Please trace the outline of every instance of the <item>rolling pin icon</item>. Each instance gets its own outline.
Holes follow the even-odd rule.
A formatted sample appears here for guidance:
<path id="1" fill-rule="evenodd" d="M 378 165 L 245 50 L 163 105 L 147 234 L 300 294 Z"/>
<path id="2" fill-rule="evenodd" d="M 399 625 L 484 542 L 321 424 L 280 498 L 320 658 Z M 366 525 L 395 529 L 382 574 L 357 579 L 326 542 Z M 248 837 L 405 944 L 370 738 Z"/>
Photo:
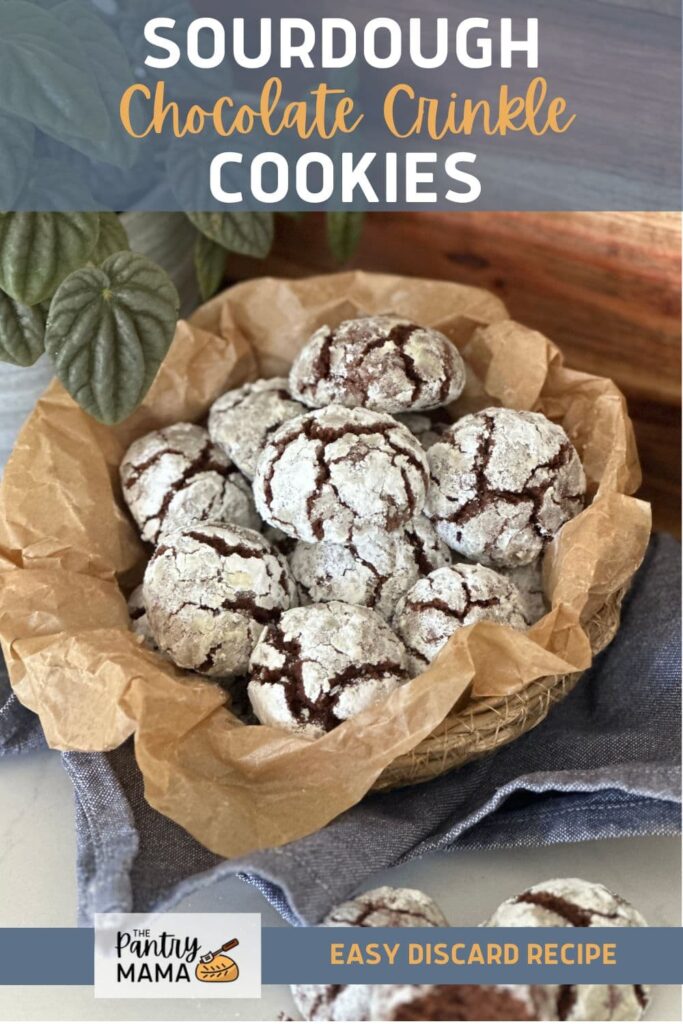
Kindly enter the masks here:
<path id="1" fill-rule="evenodd" d="M 236 981 L 239 976 L 239 969 L 237 964 L 226 954 L 240 944 L 237 938 L 223 944 L 218 950 L 208 953 L 201 957 L 196 967 L 195 975 L 197 979 L 203 982 L 218 982 L 222 983 Z"/>

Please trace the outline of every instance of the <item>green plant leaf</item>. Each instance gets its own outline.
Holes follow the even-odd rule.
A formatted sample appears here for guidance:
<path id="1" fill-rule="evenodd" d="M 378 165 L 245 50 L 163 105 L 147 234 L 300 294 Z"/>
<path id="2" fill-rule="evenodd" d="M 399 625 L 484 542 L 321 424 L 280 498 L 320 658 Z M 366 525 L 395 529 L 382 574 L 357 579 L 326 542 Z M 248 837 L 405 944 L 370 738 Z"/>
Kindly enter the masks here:
<path id="1" fill-rule="evenodd" d="M 99 233 L 97 243 L 90 259 L 98 267 L 105 259 L 118 252 L 130 250 L 128 238 L 119 216 L 111 212 L 102 212 L 99 216 Z"/>
<path id="2" fill-rule="evenodd" d="M 42 354 L 44 350 L 45 314 L 41 307 L 30 308 L 14 300 L 4 292 L 0 290 L 0 360 L 24 367 L 33 365 Z"/>
<path id="3" fill-rule="evenodd" d="M 327 237 L 330 250 L 337 261 L 342 264 L 348 262 L 354 254 L 359 244 L 362 233 L 364 218 L 364 212 L 337 211 L 327 213 L 326 218 Z"/>
<path id="4" fill-rule="evenodd" d="M 100 97 L 96 82 L 73 34 L 54 13 L 26 0 L 4 0 L 0 5 L 0 108 L 8 113 L 27 120 L 56 138 L 73 136 L 102 141 L 106 138 L 107 112 Z"/>
<path id="5" fill-rule="evenodd" d="M 201 297 L 205 301 L 212 297 L 218 290 L 223 280 L 226 263 L 226 250 L 220 245 L 204 235 L 198 234 L 196 239 L 194 253 L 195 265 Z"/>
<path id="6" fill-rule="evenodd" d="M 0 114 L 0 209 L 7 210 L 13 207 L 15 201 L 31 168 L 35 141 L 35 129 L 28 122 L 9 116 Z"/>
<path id="7" fill-rule="evenodd" d="M 81 52 L 95 83 L 106 113 L 105 124 L 105 138 L 99 139 L 80 138 L 77 134 L 61 136 L 62 140 L 89 157 L 125 169 L 132 167 L 139 153 L 139 143 L 127 134 L 118 117 L 119 104 L 123 92 L 134 80 L 134 75 L 124 49 L 118 37 L 93 8 L 91 4 L 78 0 L 65 0 L 53 8 L 55 15 L 68 29 L 80 46 Z"/>
<path id="8" fill-rule="evenodd" d="M 99 219 L 96 213 L 27 213 L 0 213 L 0 287 L 17 301 L 32 307 L 50 297 L 67 275 L 85 263 L 95 248 L 99 230 Z"/>
<path id="9" fill-rule="evenodd" d="M 84 410 L 101 422 L 115 424 L 126 418 L 144 398 L 171 344 L 177 320 L 179 301 L 175 287 L 161 267 L 139 254 L 122 252 L 109 257 L 100 268 L 84 268 L 73 273 L 63 282 L 52 300 L 47 324 L 45 348 L 54 363 L 59 380 Z"/>
<path id="10" fill-rule="evenodd" d="M 188 216 L 201 233 L 220 245 L 228 251 L 259 258 L 265 257 L 270 251 L 274 236 L 274 220 L 272 214 L 263 212 L 189 212 Z"/>

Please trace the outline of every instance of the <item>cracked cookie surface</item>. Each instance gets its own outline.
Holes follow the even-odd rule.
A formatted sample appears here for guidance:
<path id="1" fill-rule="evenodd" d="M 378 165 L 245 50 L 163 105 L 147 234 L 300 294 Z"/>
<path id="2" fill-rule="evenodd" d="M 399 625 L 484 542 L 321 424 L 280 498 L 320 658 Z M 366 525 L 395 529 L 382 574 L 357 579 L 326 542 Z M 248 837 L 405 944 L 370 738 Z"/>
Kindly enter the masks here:
<path id="1" fill-rule="evenodd" d="M 149 563 L 144 577 L 143 596 L 152 633 L 160 649 L 180 667 L 213 677 L 239 676 L 247 672 L 250 655 L 264 627 L 273 622 L 297 600 L 296 588 L 285 559 L 272 548 L 265 539 L 254 531 L 234 526 L 202 524 L 167 533 Z"/>
<path id="2" fill-rule="evenodd" d="M 316 331 L 295 360 L 290 373 L 290 388 L 293 395 L 307 405 L 314 407 L 338 404 L 351 408 L 362 407 L 389 413 L 436 408 L 455 400 L 462 392 L 465 381 L 465 367 L 459 352 L 446 336 L 433 328 L 423 327 L 399 316 L 387 314 L 359 318 L 345 321 L 335 328 L 324 326 Z"/>
<path id="3" fill-rule="evenodd" d="M 385 886 L 370 891 L 342 904 L 331 911 L 321 924 L 330 927 L 445 927 L 449 924 L 440 909 L 430 897 L 418 890 Z M 374 985 L 292 985 L 291 989 L 294 1000 L 304 1020 L 317 1021 L 364 1021 L 373 1019 L 370 1015 L 370 1003 Z"/>
<path id="4" fill-rule="evenodd" d="M 391 693 L 407 680 L 406 653 L 403 644 L 377 612 L 368 608 L 352 606 L 338 601 L 288 610 L 275 622 L 269 623 L 255 647 L 250 662 L 251 676 L 248 691 L 254 712 L 262 724 L 299 732 L 312 737 L 322 735 Z"/>
<path id="5" fill-rule="evenodd" d="M 425 512 L 434 523 L 442 539 L 452 548 L 467 558 L 496 567 L 512 567 L 529 563 L 539 556 L 564 524 L 583 509 L 586 479 L 578 454 L 561 426 L 553 423 L 541 414 L 500 408 L 490 408 L 476 414 L 465 416 L 444 433 L 428 452 L 431 482 Z"/>
<path id="6" fill-rule="evenodd" d="M 120 468 L 120 475 L 124 499 L 141 532 L 142 539 L 153 544 L 158 543 L 162 533 L 190 523 L 207 521 L 231 523 L 257 529 L 259 524 L 249 483 L 221 450 L 213 444 L 207 431 L 193 424 L 181 423 L 148 434 L 134 442 L 127 451 Z"/>
<path id="7" fill-rule="evenodd" d="M 299 588 L 302 604 L 320 603 L 333 600 L 374 608 L 387 620 L 391 617 L 398 601 L 420 577 L 451 562 L 451 552 L 439 538 L 430 522 L 421 514 L 403 529 L 391 533 L 371 528 L 356 530 L 347 545 L 327 543 L 312 544 L 300 541 L 289 556 L 290 568 Z"/>
<path id="8" fill-rule="evenodd" d="M 537 1021 L 554 1019 L 552 998 L 543 985 L 457 985 L 389 985 L 375 986 L 371 999 L 369 1020 L 382 1021 L 446 1021 L 463 1020 L 486 1021 Z"/>
<path id="9" fill-rule="evenodd" d="M 258 462 L 254 482 L 254 495 L 257 509 L 266 521 L 290 536 L 313 543 L 324 541 L 347 544 L 356 528 L 371 526 L 390 531 L 400 528 L 421 512 L 426 498 L 428 472 L 426 456 L 418 441 L 409 431 L 390 416 L 363 409 L 348 409 L 334 405 L 287 422 L 269 439 Z"/>
<path id="10" fill-rule="evenodd" d="M 513 583 L 494 570 L 478 565 L 457 564 L 438 569 L 416 583 L 398 603 L 391 623 L 408 650 L 409 667 L 414 675 L 422 674 L 457 629 L 485 620 L 503 623 L 517 629 L 527 628 L 519 593 Z"/>
<path id="11" fill-rule="evenodd" d="M 258 380 L 226 393 L 217 400 L 211 408 L 208 421 L 208 429 L 213 442 L 221 448 L 249 480 L 253 479 L 258 458 L 269 436 L 285 422 L 306 412 L 307 408 L 291 397 L 286 378 L 271 378 Z"/>
<path id="12" fill-rule="evenodd" d="M 485 924 L 489 927 L 645 927 L 647 923 L 640 913 L 624 898 L 613 893 L 602 885 L 575 878 L 551 879 L 533 886 L 521 894 L 502 903 Z M 556 1010 L 554 1019 L 567 1021 L 639 1020 L 649 1004 L 649 987 L 641 984 L 626 985 L 574 985 L 546 986 L 553 994 Z"/>

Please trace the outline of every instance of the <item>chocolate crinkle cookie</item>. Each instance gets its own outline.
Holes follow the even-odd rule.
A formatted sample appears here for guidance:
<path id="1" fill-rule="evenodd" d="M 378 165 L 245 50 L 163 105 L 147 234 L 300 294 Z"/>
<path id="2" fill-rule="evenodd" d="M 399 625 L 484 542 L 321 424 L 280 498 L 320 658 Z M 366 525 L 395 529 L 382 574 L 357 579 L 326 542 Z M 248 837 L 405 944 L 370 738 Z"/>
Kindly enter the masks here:
<path id="1" fill-rule="evenodd" d="M 539 556 L 563 524 L 578 514 L 583 507 L 586 481 L 578 454 L 561 426 L 553 423 L 540 413 L 520 412 L 503 408 L 489 408 L 477 414 L 465 416 L 451 427 L 428 451 L 431 480 L 426 512 L 447 544 L 465 557 L 496 567 L 512 567 L 530 563 Z"/>
<path id="2" fill-rule="evenodd" d="M 400 888 L 382 887 L 363 894 L 334 908 L 322 923 L 328 927 L 446 927 L 448 922 L 439 907 L 429 896 L 418 890 Z M 365 985 L 293 985 L 292 990 L 293 998 L 304 1020 L 317 1021 L 366 1021 L 375 1019 L 369 1015 L 373 986 Z"/>
<path id="3" fill-rule="evenodd" d="M 521 599 L 523 612 L 528 625 L 532 625 L 544 617 L 550 609 L 550 604 L 545 594 L 543 584 L 542 559 L 538 559 L 528 565 L 510 569 L 500 569 L 500 573 L 512 582 L 517 588 Z"/>
<path id="4" fill-rule="evenodd" d="M 356 528 L 369 526 L 391 531 L 399 529 L 421 512 L 425 503 L 428 478 L 426 455 L 416 439 L 407 429 L 390 416 L 363 409 L 346 409 L 337 404 L 289 421 L 270 437 L 258 462 L 254 482 L 256 507 L 267 522 L 293 537 L 313 543 L 324 541 L 348 544 Z"/>
<path id="5" fill-rule="evenodd" d="M 306 408 L 294 399 L 289 392 L 287 378 L 272 378 L 258 380 L 226 393 L 213 404 L 209 413 L 208 430 L 212 439 L 232 460 L 248 479 L 253 479 L 258 458 L 269 436 L 285 422 L 306 412 Z"/>
<path id="6" fill-rule="evenodd" d="M 262 724 L 299 732 L 312 737 L 322 735 L 392 692 L 408 679 L 404 646 L 377 612 L 369 608 L 355 607 L 338 601 L 288 610 L 275 622 L 269 623 L 256 645 L 251 658 L 251 679 L 248 690 L 254 712 Z"/>
<path id="7" fill-rule="evenodd" d="M 145 645 L 151 650 L 159 650 L 152 634 L 148 619 L 144 597 L 142 584 L 133 590 L 128 600 L 128 609 L 131 622 L 131 631 L 143 639 Z"/>
<path id="8" fill-rule="evenodd" d="M 544 987 L 537 985 L 383 985 L 375 987 L 372 994 L 369 1019 L 376 1021 L 531 1021 L 552 1020 L 552 1002 Z"/>
<path id="9" fill-rule="evenodd" d="M 420 326 L 400 316 L 388 314 L 347 320 L 335 328 L 321 327 L 300 352 L 291 369 L 289 382 L 292 394 L 308 406 L 315 407 L 337 404 L 350 408 L 363 407 L 381 412 L 394 413 L 436 408 L 454 400 L 461 394 L 465 381 L 465 367 L 458 351 L 446 336 L 432 328 Z"/>
<path id="10" fill-rule="evenodd" d="M 493 570 L 479 565 L 458 564 L 439 568 L 417 582 L 398 603 L 391 623 L 407 649 L 411 672 L 416 675 L 425 670 L 457 629 L 485 620 L 502 623 L 517 629 L 526 629 L 527 625 L 519 592 L 512 582 Z"/>
<path id="11" fill-rule="evenodd" d="M 160 649 L 180 667 L 213 677 L 239 676 L 246 673 L 252 651 L 264 627 L 272 623 L 297 600 L 296 588 L 285 560 L 257 532 L 234 526 L 202 524 L 166 534 L 149 563 L 144 577 L 143 596 L 152 633 Z"/>
<path id="12" fill-rule="evenodd" d="M 388 620 L 393 613 L 397 602 L 421 576 L 450 563 L 452 554 L 439 538 L 430 522 L 421 514 L 403 529 L 391 533 L 373 528 L 358 529 L 346 545 L 327 543 L 314 544 L 298 541 L 289 559 L 292 573 L 297 583 L 303 604 L 327 602 L 334 600 L 373 608 Z"/>
<path id="13" fill-rule="evenodd" d="M 207 431 L 193 424 L 181 423 L 148 434 L 134 442 L 127 451 L 120 468 L 123 496 L 144 540 L 156 545 L 164 531 L 171 530 L 190 523 L 207 521 L 232 523 L 254 529 L 259 526 L 249 483 L 221 450 L 213 444 Z"/>
<path id="14" fill-rule="evenodd" d="M 485 925 L 491 927 L 644 927 L 647 923 L 640 913 L 623 898 L 612 893 L 602 885 L 574 878 L 550 880 L 536 885 L 500 905 Z M 555 1003 L 555 1011 L 551 1019 L 566 1021 L 611 1021 L 640 1019 L 648 1005 L 650 997 L 648 985 L 633 984 L 629 985 L 577 985 L 545 986 L 551 993 Z"/>

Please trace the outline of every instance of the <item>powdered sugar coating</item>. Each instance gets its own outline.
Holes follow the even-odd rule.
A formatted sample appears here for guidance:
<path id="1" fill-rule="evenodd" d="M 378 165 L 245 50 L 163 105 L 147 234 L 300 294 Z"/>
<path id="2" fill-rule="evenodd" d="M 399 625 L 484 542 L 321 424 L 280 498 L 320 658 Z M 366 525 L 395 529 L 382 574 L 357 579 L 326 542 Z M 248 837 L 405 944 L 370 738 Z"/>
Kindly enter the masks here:
<path id="1" fill-rule="evenodd" d="M 444 927 L 449 924 L 440 909 L 430 897 L 418 890 L 387 887 L 382 887 L 363 894 L 335 908 L 323 921 L 323 925 L 330 927 Z M 293 985 L 292 990 L 293 998 L 304 1020 L 319 1021 L 364 1021 L 373 1019 L 370 1015 L 370 1004 L 374 986 L 364 985 Z"/>
<path id="2" fill-rule="evenodd" d="M 297 601 L 296 588 L 285 559 L 272 549 L 266 540 L 254 531 L 232 526 L 201 524 L 166 534 L 149 563 L 144 577 L 143 596 L 152 632 L 161 650 L 169 655 L 178 666 L 214 677 L 237 676 L 246 673 L 251 653 L 264 627 L 277 619 L 280 613 Z"/>
<path id="3" fill-rule="evenodd" d="M 375 1021 L 402 1021 L 413 1020 L 436 1021 L 466 1020 L 483 1021 L 501 1020 L 510 1021 L 518 1020 L 535 1021 L 556 1019 L 552 1016 L 554 1009 L 553 1000 L 543 985 L 526 985 L 414 985 L 407 984 L 373 986 L 368 1019 Z"/>
<path id="4" fill-rule="evenodd" d="M 603 885 L 576 878 L 551 879 L 533 886 L 521 894 L 502 903 L 487 922 L 486 926 L 499 927 L 567 927 L 571 926 L 584 927 L 646 927 L 645 919 L 630 903 L 610 891 Z"/>
<path id="5" fill-rule="evenodd" d="M 528 625 L 532 625 L 545 616 L 549 610 L 550 605 L 545 595 L 543 586 L 542 557 L 529 564 L 510 569 L 500 569 L 500 574 L 506 577 L 517 587 L 522 603 L 523 612 Z"/>
<path id="6" fill-rule="evenodd" d="M 425 511 L 446 543 L 465 557 L 496 567 L 512 567 L 529 563 L 539 556 L 564 523 L 579 513 L 583 505 L 586 481 L 579 457 L 562 427 L 553 423 L 541 414 L 500 408 L 489 408 L 477 414 L 465 416 L 452 426 L 428 452 L 431 484 Z"/>
<path id="7" fill-rule="evenodd" d="M 146 607 L 143 592 L 143 587 L 141 584 L 131 593 L 128 602 L 128 607 L 131 624 L 131 630 L 138 636 L 142 638 L 146 646 L 152 650 L 159 650 L 152 634 L 148 619 Z"/>
<path id="8" fill-rule="evenodd" d="M 257 529 L 259 522 L 248 482 L 222 451 L 213 444 L 207 431 L 193 424 L 181 423 L 148 434 L 134 442 L 127 451 L 120 468 L 120 474 L 124 498 L 140 530 L 143 540 L 156 544 L 164 531 L 171 530 L 190 523 L 210 521 L 230 523 Z"/>
<path id="9" fill-rule="evenodd" d="M 289 558 L 292 573 L 298 585 L 302 604 L 319 603 L 333 600 L 374 608 L 387 620 L 391 617 L 398 601 L 421 576 L 450 563 L 450 550 L 440 540 L 430 522 L 421 514 L 403 529 L 392 533 L 372 528 L 356 530 L 347 545 L 324 543 L 314 544 L 298 541 Z"/>
<path id="10" fill-rule="evenodd" d="M 268 624 L 254 649 L 250 666 L 252 676 L 248 690 L 254 712 L 262 724 L 299 732 L 312 737 L 321 735 L 388 695 L 407 680 L 406 653 L 402 643 L 378 614 L 371 609 L 335 602 L 286 611 L 278 621 Z"/>
<path id="11" fill-rule="evenodd" d="M 462 392 L 465 381 L 465 368 L 458 351 L 445 335 L 432 328 L 422 327 L 401 316 L 386 314 L 348 320 L 333 329 L 326 325 L 317 330 L 295 360 L 290 373 L 290 387 L 293 395 L 308 406 L 320 408 L 334 403 L 351 408 L 362 407 L 387 413 L 436 408 L 456 399 Z"/>
<path id="12" fill-rule="evenodd" d="M 490 568 L 462 563 L 438 569 L 416 583 L 398 603 L 392 622 L 393 627 L 406 645 L 411 672 L 416 675 L 424 671 L 457 629 L 485 620 L 502 623 L 517 629 L 526 629 L 527 625 L 524 615 L 520 595 L 512 582 Z"/>
<path id="13" fill-rule="evenodd" d="M 255 506 L 266 521 L 289 535 L 308 542 L 349 543 L 356 528 L 369 526 L 391 531 L 398 529 L 421 512 L 425 502 L 428 477 L 426 456 L 416 439 L 392 417 L 364 409 L 348 409 L 333 405 L 290 421 L 281 427 L 269 440 L 258 462 L 254 482 Z"/>
<path id="14" fill-rule="evenodd" d="M 503 902 L 485 924 L 490 927 L 646 927 L 646 921 L 632 905 L 600 884 L 574 878 L 550 880 L 533 886 L 518 896 Z M 635 984 L 631 985 L 580 985 L 546 986 L 555 1001 L 556 1011 L 553 1019 L 572 1021 L 637 1020 L 641 1018 L 649 1002 L 650 995 L 648 986 Z"/>
<path id="15" fill-rule="evenodd" d="M 208 423 L 209 433 L 212 439 L 232 460 L 249 480 L 253 479 L 258 458 L 269 436 L 285 422 L 306 412 L 306 408 L 294 399 L 289 392 L 287 378 L 272 378 L 258 380 L 228 392 L 219 398 L 211 407 Z"/>

